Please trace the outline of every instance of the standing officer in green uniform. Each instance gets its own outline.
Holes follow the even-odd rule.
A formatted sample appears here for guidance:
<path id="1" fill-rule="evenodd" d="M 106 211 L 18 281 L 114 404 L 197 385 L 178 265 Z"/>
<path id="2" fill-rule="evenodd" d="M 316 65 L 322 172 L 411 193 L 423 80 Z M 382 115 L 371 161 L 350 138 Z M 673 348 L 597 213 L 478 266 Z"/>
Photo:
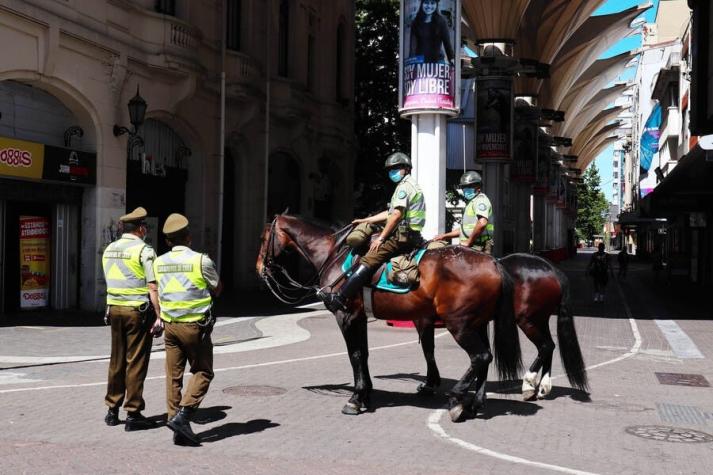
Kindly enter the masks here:
<path id="1" fill-rule="evenodd" d="M 488 254 L 492 254 L 494 231 L 494 227 L 491 202 L 481 190 L 482 186 L 482 177 L 475 171 L 467 171 L 460 178 L 459 186 L 462 190 L 464 197 L 468 202 L 465 208 L 460 229 L 455 229 L 449 232 L 436 236 L 433 240 L 449 240 L 456 237 L 460 237 L 460 244 Z"/>
<path id="2" fill-rule="evenodd" d="M 150 357 L 151 335 L 160 333 L 159 307 L 156 282 L 153 265 L 156 255 L 154 249 L 144 242 L 147 231 L 146 221 L 147 211 L 140 206 L 132 212 L 119 218 L 124 230 L 121 238 L 109 244 L 103 254 L 102 262 L 107 288 L 107 310 L 105 320 L 111 323 L 111 353 L 105 402 L 109 409 L 105 418 L 106 425 L 112 426 L 119 425 L 118 411 L 122 403 L 128 414 L 125 423 L 125 431 L 141 430 L 155 427 L 156 423 L 145 418 L 141 413 L 145 406 L 142 394 Z"/>
<path id="3" fill-rule="evenodd" d="M 364 285 L 369 281 L 378 267 L 395 255 L 408 252 L 423 242 L 421 234 L 425 221 L 425 204 L 423 195 L 419 186 L 410 174 L 412 167 L 410 158 L 402 152 L 395 152 L 388 157 L 385 164 L 390 180 L 398 184 L 391 199 L 389 209 L 376 215 L 361 219 L 354 219 L 353 224 L 366 223 L 370 224 L 386 222 L 377 239 L 372 242 L 368 251 L 357 268 L 336 293 L 319 292 L 318 296 L 330 311 L 346 310 L 347 301 L 359 292 Z"/>
<path id="4" fill-rule="evenodd" d="M 214 322 L 211 312 L 212 296 L 218 296 L 223 289 L 214 263 L 207 255 L 190 250 L 191 238 L 188 219 L 174 212 L 164 221 L 163 232 L 172 250 L 158 257 L 155 263 L 155 274 L 158 280 L 159 298 L 161 305 L 161 318 L 165 325 L 166 381 L 168 427 L 174 431 L 174 443 L 200 445 L 200 439 L 191 429 L 190 422 L 195 411 L 202 401 L 214 376 L 213 369 L 213 349 L 211 333 Z M 183 376 L 187 359 L 190 364 L 191 378 L 182 396 Z"/>

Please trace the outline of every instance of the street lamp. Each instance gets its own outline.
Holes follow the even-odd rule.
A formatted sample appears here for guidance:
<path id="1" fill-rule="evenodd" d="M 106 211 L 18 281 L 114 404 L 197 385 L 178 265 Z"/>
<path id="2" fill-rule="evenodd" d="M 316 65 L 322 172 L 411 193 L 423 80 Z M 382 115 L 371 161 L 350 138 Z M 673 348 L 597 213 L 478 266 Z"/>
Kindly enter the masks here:
<path id="1" fill-rule="evenodd" d="M 130 157 L 134 147 L 144 145 L 143 139 L 138 135 L 138 131 L 141 125 L 143 124 L 147 105 L 146 101 L 140 96 L 139 87 L 137 84 L 137 91 L 135 96 L 129 101 L 128 105 L 130 121 L 132 125 L 132 129 L 114 124 L 113 131 L 114 136 L 118 137 L 125 134 L 129 134 L 129 138 L 127 142 L 127 156 Z"/>

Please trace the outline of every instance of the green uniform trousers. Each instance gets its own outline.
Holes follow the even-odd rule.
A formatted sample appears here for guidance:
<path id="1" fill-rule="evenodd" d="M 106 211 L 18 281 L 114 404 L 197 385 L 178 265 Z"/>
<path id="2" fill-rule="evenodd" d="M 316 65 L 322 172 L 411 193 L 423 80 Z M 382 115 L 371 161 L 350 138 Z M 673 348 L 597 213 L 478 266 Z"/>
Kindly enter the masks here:
<path id="1" fill-rule="evenodd" d="M 422 239 L 419 234 L 412 234 L 406 237 L 395 232 L 382 243 L 376 251 L 368 251 L 365 256 L 361 259 L 360 263 L 372 270 L 376 270 L 381 265 L 385 263 L 392 257 L 409 252 L 422 243 Z"/>
<path id="2" fill-rule="evenodd" d="M 149 333 L 147 325 L 137 308 L 132 307 L 111 305 L 110 310 L 111 336 L 111 354 L 108 373 L 108 382 L 105 403 L 110 409 L 118 409 L 123 403 L 125 409 L 129 412 L 144 410 L 145 404 L 142 394 L 149 363 L 152 338 Z"/>
<path id="3" fill-rule="evenodd" d="M 173 323 L 165 322 L 166 381 L 167 407 L 168 419 L 172 418 L 178 411 L 180 407 L 186 407 L 197 408 L 207 393 L 210 383 L 214 377 L 213 366 L 213 347 L 210 334 L 203 335 L 203 329 L 196 323 Z M 185 372 L 186 361 L 190 362 L 190 371 L 193 375 L 189 381 L 185 392 L 182 396 L 184 370 Z"/>

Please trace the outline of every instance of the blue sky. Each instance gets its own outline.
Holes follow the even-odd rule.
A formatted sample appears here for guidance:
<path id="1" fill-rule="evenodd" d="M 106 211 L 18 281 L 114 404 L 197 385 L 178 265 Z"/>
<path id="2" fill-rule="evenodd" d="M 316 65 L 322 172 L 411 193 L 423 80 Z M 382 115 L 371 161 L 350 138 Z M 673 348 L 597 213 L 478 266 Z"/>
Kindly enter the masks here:
<path id="1" fill-rule="evenodd" d="M 594 161 L 602 178 L 602 190 L 605 194 L 608 200 L 612 200 L 612 173 L 613 145 L 609 145 Z M 633 50 L 641 46 L 641 35 L 635 35 L 621 40 L 614 45 L 602 55 L 602 58 L 607 58 L 621 53 L 627 51 Z M 607 0 L 607 2 L 594 12 L 594 15 L 602 15 L 617 12 L 643 3 L 643 0 Z M 654 21 L 659 0 L 652 0 L 653 6 L 642 15 L 649 23 Z M 631 80 L 635 75 L 635 68 L 629 68 L 624 70 L 617 80 Z"/>

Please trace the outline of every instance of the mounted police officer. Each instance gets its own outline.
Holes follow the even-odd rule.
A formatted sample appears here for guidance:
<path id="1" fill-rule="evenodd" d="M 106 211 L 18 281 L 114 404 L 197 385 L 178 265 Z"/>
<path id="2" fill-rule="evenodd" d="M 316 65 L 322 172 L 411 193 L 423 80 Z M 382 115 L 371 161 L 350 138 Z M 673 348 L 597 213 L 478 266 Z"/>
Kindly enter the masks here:
<path id="1" fill-rule="evenodd" d="M 156 423 L 144 417 L 141 413 L 145 406 L 142 394 L 150 356 L 151 334 L 160 334 L 159 307 L 157 289 L 153 266 L 156 255 L 154 249 L 144 242 L 147 231 L 146 219 L 147 213 L 144 208 L 140 207 L 120 218 L 123 234 L 119 239 L 109 244 L 103 253 L 102 262 L 107 288 L 107 309 L 104 321 L 111 324 L 111 354 L 108 373 L 108 382 L 105 402 L 109 409 L 105 417 L 105 423 L 111 427 L 119 424 L 118 411 L 122 403 L 128 414 L 125 423 L 125 431 L 141 430 L 155 427 Z"/>
<path id="2" fill-rule="evenodd" d="M 481 190 L 482 186 L 482 179 L 479 173 L 475 171 L 467 171 L 460 177 L 459 186 L 467 203 L 464 212 L 460 228 L 436 236 L 433 240 L 449 240 L 456 237 L 460 238 L 460 244 L 488 254 L 492 254 L 494 231 L 494 227 L 491 202 Z"/>
<path id="3" fill-rule="evenodd" d="M 218 296 L 223 288 L 214 263 L 208 256 L 190 249 L 191 239 L 188 219 L 174 212 L 166 220 L 162 229 L 171 250 L 156 259 L 155 265 L 162 319 L 165 327 L 166 377 L 168 427 L 174 431 L 174 444 L 200 445 L 200 438 L 191 430 L 190 421 L 206 394 L 213 377 L 213 349 L 211 333 L 214 322 L 211 312 L 212 296 Z M 186 359 L 190 363 L 192 376 L 183 395 L 182 390 Z"/>
<path id="4" fill-rule="evenodd" d="M 357 267 L 338 291 L 333 293 L 319 292 L 318 296 L 330 311 L 346 310 L 347 301 L 358 293 L 364 285 L 368 282 L 379 267 L 393 256 L 410 251 L 422 243 L 421 231 L 425 222 L 425 204 L 423 195 L 419 186 L 411 175 L 412 164 L 410 158 L 402 152 L 395 152 L 388 157 L 385 164 L 390 180 L 397 185 L 390 202 L 389 209 L 373 216 L 354 220 L 353 224 L 367 223 L 368 224 L 385 223 L 379 235 L 371 244 L 368 251 Z"/>

